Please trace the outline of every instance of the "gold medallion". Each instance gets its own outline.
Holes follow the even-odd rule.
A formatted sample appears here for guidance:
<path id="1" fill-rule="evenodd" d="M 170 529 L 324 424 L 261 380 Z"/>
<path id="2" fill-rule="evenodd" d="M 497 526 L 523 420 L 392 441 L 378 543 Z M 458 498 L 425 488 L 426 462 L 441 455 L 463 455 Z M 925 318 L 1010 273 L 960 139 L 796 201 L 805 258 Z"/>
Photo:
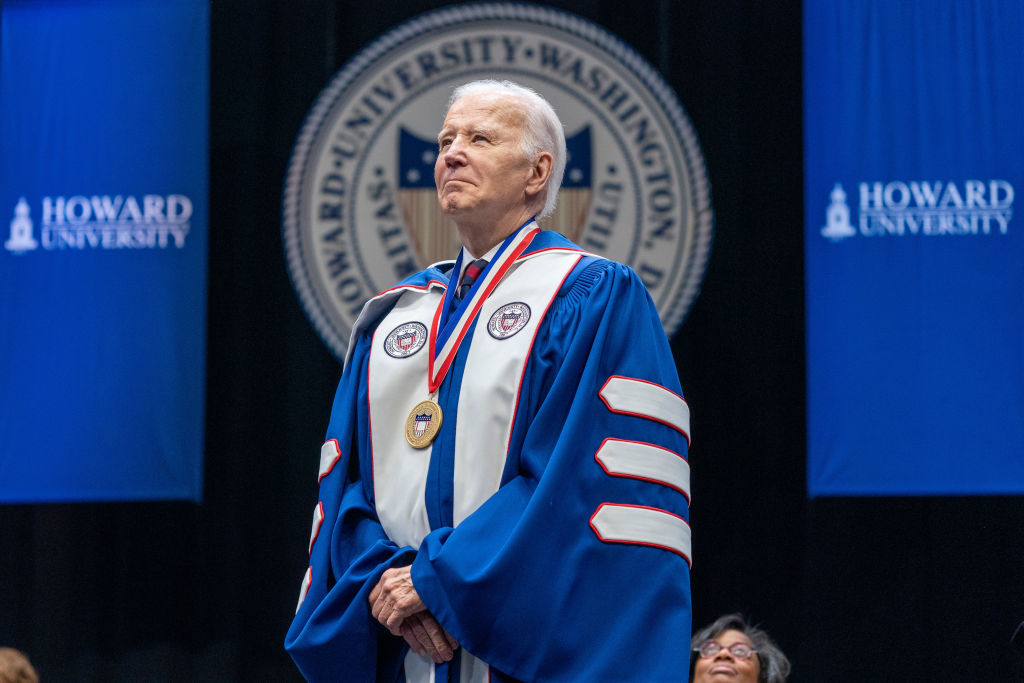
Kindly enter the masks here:
<path id="1" fill-rule="evenodd" d="M 405 436 L 410 445 L 419 449 L 428 447 L 439 432 L 442 420 L 442 412 L 440 406 L 432 400 L 425 400 L 416 405 L 410 413 L 405 423 Z"/>

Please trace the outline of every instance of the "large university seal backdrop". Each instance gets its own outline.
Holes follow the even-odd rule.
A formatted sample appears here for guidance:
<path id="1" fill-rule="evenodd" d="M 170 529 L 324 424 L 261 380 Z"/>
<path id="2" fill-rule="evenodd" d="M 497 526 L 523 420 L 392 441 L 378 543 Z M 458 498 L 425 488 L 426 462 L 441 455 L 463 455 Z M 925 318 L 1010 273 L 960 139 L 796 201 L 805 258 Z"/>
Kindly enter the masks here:
<path id="1" fill-rule="evenodd" d="M 540 225 L 560 231 L 588 250 L 631 265 L 647 285 L 669 336 L 678 328 L 699 290 L 711 243 L 712 215 L 706 170 L 696 135 L 677 97 L 651 66 L 621 40 L 591 22 L 562 11 L 533 6 L 501 3 L 460 5 L 423 14 L 389 31 L 349 60 L 315 102 L 295 145 L 284 190 L 283 231 L 288 268 L 302 303 L 316 329 L 336 356 L 343 359 L 354 319 L 367 299 L 436 261 L 454 258 L 459 246 L 454 224 L 439 211 L 433 179 L 436 138 L 453 87 L 480 78 L 509 79 L 535 89 L 551 102 L 565 125 L 569 156 L 557 210 Z"/>

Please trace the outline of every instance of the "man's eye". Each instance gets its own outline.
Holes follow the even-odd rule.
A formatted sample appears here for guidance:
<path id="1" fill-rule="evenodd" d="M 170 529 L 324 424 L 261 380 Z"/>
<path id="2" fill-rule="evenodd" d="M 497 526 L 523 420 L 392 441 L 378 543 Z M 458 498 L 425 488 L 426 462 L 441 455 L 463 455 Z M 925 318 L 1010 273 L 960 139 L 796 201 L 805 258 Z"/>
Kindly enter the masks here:
<path id="1" fill-rule="evenodd" d="M 473 140 L 476 142 L 487 142 L 488 140 L 484 135 L 478 134 L 473 136 Z"/>

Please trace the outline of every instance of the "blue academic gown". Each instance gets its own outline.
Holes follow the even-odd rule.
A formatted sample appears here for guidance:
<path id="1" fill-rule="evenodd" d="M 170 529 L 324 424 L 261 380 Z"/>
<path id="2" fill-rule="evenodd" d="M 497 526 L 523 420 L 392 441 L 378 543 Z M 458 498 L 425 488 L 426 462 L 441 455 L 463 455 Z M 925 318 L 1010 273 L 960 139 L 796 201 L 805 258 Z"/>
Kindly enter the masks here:
<path id="1" fill-rule="evenodd" d="M 407 645 L 372 619 L 367 597 L 386 569 L 411 564 L 412 580 L 426 607 L 465 650 L 490 665 L 490 681 L 686 681 L 691 623 L 688 529 L 685 546 L 601 539 L 593 521 L 603 503 L 650 509 L 688 520 L 688 482 L 668 485 L 658 476 L 610 475 L 595 456 L 608 439 L 660 448 L 686 461 L 689 437 L 688 422 L 652 418 L 645 410 L 611 409 L 601 390 L 614 378 L 630 378 L 681 397 L 677 374 L 664 331 L 648 292 L 631 268 L 601 258 L 583 257 L 558 289 L 538 329 L 523 372 L 499 490 L 456 526 L 452 524 L 451 491 L 456 485 L 450 463 L 460 387 L 472 335 L 462 345 L 436 396 L 446 415 L 430 455 L 430 469 L 424 496 L 431 528 L 418 547 L 398 546 L 384 532 L 375 509 L 366 376 L 374 324 L 354 339 L 333 406 L 326 440 L 339 444 L 333 462 L 322 466 L 317 531 L 299 609 L 286 637 L 286 647 L 304 676 L 310 681 L 403 681 Z M 449 280 L 450 264 L 424 270 L 402 283 L 417 288 Z M 578 248 L 556 233 L 540 232 L 525 253 L 554 248 Z M 458 680 L 458 663 L 438 669 L 438 679 Z"/>

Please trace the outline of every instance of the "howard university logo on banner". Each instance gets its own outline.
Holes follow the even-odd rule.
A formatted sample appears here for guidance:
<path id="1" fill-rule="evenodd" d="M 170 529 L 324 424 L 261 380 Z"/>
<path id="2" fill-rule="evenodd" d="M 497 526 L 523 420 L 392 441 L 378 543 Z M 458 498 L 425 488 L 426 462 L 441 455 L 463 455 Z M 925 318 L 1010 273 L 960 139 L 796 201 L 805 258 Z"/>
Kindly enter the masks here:
<path id="1" fill-rule="evenodd" d="M 837 182 L 829 194 L 825 225 L 820 230 L 822 236 L 836 242 L 858 235 L 865 237 L 958 236 L 1007 235 L 1013 214 L 1014 186 L 1006 180 L 990 180 L 942 181 L 922 181 L 858 182 L 852 203 L 841 183 Z"/>
<path id="2" fill-rule="evenodd" d="M 339 359 L 344 355 L 353 322 L 367 299 L 434 262 L 455 258 L 460 246 L 454 224 L 439 210 L 433 176 L 437 150 L 436 139 L 452 89 L 463 83 L 484 78 L 509 79 L 535 89 L 551 102 L 565 125 L 568 150 L 566 173 L 555 213 L 541 222 L 544 228 L 560 231 L 586 249 L 630 265 L 644 281 L 670 335 L 678 328 L 699 290 L 711 243 L 712 215 L 706 170 L 697 137 L 678 99 L 653 68 L 623 42 L 597 25 L 563 11 L 523 4 L 463 4 L 430 12 L 396 27 L 375 40 L 342 68 L 314 104 L 295 144 L 284 191 L 283 230 L 288 267 L 303 306 L 321 336 Z M 511 310 L 492 333 L 509 337 L 527 317 Z M 394 352 L 401 355 L 402 340 L 397 338 Z"/>
<path id="3" fill-rule="evenodd" d="M 35 250 L 141 249 L 184 249 L 194 206 L 189 196 L 179 194 L 134 196 L 117 194 L 98 196 L 44 196 L 39 203 L 40 226 L 37 240 L 30 206 L 24 196 L 18 199 L 10 225 L 10 236 L 3 244 L 7 250 L 19 254 Z"/>
<path id="4" fill-rule="evenodd" d="M 38 243 L 33 236 L 33 225 L 30 215 L 30 209 L 24 198 L 20 198 L 15 210 L 15 216 L 11 223 L 10 237 L 5 243 L 5 248 L 16 253 L 34 250 L 38 247 Z"/>

